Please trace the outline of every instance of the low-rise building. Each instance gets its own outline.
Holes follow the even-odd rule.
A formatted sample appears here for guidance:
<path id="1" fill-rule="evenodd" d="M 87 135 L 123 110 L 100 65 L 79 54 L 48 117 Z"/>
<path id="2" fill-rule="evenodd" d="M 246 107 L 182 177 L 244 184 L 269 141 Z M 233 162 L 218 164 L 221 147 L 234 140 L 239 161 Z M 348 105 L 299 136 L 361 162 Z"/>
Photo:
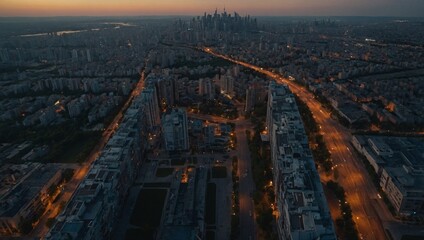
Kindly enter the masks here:
<path id="1" fill-rule="evenodd" d="M 101 154 L 92 165 L 87 175 L 80 185 L 62 213 L 57 218 L 58 222 L 54 225 L 48 234 L 46 239 L 106 239 L 110 238 L 112 230 L 116 222 L 117 217 L 121 210 L 129 188 L 137 176 L 147 149 L 149 145 L 148 140 L 148 128 L 144 101 L 142 97 L 138 97 L 133 100 L 131 105 L 127 110 L 116 132 L 110 139 L 104 148 Z"/>
<path id="2" fill-rule="evenodd" d="M 48 189 L 61 181 L 61 168 L 57 165 L 51 164 L 47 165 L 41 164 L 32 164 L 32 169 L 7 191 L 0 199 L 0 235 L 12 235 L 22 232 L 24 226 L 29 226 L 39 218 L 44 212 L 48 203 L 49 196 L 48 195 Z"/>
<path id="3" fill-rule="evenodd" d="M 379 177 L 379 182 L 382 189 L 386 194 L 398 214 L 403 215 L 424 215 L 424 190 L 422 187 L 424 183 L 424 143 L 418 139 L 401 137 L 367 136 L 358 136 L 353 136 L 352 143 L 357 150 L 364 155 Z"/>

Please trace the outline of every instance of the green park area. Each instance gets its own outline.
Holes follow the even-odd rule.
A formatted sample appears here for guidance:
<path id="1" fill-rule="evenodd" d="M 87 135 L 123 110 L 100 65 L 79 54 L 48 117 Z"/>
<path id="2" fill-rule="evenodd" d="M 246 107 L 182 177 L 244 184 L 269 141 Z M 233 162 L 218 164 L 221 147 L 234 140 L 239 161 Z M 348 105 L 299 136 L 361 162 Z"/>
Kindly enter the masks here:
<path id="1" fill-rule="evenodd" d="M 85 131 L 81 130 L 77 123 L 69 123 L 47 127 L 28 127 L 16 126 L 12 124 L 6 125 L 2 123 L 0 126 L 0 142 L 17 143 L 25 141 L 31 142 L 33 148 L 34 147 L 46 145 L 49 149 L 48 154 L 38 160 L 41 162 L 54 163 L 81 163 L 85 161 L 90 153 L 101 137 L 101 131 Z M 12 163 L 19 163 L 21 155 L 11 160 Z"/>

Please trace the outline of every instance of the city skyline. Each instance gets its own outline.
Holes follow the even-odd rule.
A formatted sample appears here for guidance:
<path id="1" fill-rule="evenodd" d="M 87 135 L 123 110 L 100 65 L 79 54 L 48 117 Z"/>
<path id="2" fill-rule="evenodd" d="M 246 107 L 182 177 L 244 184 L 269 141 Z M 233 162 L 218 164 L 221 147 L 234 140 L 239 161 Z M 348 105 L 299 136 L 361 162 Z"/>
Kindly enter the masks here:
<path id="1" fill-rule="evenodd" d="M 238 11 L 243 15 L 247 14 L 259 16 L 383 16 L 406 17 L 424 17 L 424 2 L 417 0 L 395 1 L 397 0 L 377 0 L 372 2 L 364 0 L 354 1 L 324 0 L 314 1 L 302 0 L 298 1 L 294 0 L 269 0 L 265 3 L 251 0 L 244 1 L 240 0 L 224 0 L 212 1 L 188 0 L 175 2 L 171 0 L 156 1 L 142 0 L 137 1 L 129 0 L 118 1 L 112 0 L 101 1 L 95 0 L 90 2 L 79 0 L 70 2 L 66 1 L 42 0 L 35 2 L 27 0 L 3 0 L 0 4 L 0 17 L 13 17 L 17 16 L 28 17 L 39 16 L 43 17 L 52 16 L 104 16 L 177 15 L 197 15 L 202 12 L 211 10 L 216 8 L 221 9 L 226 8 L 228 12 Z"/>
<path id="2" fill-rule="evenodd" d="M 148 16 L 31 17 L 0 17 L 0 238 L 62 240 L 94 239 L 216 240 L 245 239 L 253 240 L 378 239 L 409 240 L 424 239 L 424 72 L 424 18 L 348 16 L 261 17 L 260 12 L 272 7 L 276 0 L 265 2 L 253 12 L 254 1 L 231 0 L 232 6 L 218 7 L 204 0 L 200 10 L 199 1 L 180 1 L 177 8 L 167 0 L 153 4 L 146 2 Z M 357 9 L 343 0 L 336 6 L 333 0 L 298 1 L 286 0 L 284 7 L 315 11 L 316 15 L 323 14 L 318 9 L 349 14 L 364 5 L 370 13 L 375 7 L 394 0 L 373 0 L 371 5 L 360 0 Z M 93 0 L 88 4 L 76 0 L 65 7 L 69 13 L 123 14 L 129 3 L 136 12 L 143 0 L 123 0 L 122 5 L 114 5 L 114 0 Z M 38 0 L 35 5 L 23 0 L 15 0 L 48 14 L 62 15 L 60 2 Z M 160 5 L 164 11 L 194 15 L 159 15 Z M 14 13 L 3 8 L 0 0 L 0 11 Z M 284 14 L 276 6 L 273 12 Z"/>

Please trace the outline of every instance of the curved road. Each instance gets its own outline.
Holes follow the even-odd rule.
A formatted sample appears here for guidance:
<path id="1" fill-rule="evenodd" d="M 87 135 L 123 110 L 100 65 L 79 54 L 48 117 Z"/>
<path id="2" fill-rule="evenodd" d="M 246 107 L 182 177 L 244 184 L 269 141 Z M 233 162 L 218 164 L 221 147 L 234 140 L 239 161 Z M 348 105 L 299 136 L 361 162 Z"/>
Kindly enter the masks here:
<path id="1" fill-rule="evenodd" d="M 315 99 L 314 95 L 302 87 L 289 80 L 284 78 L 277 74 L 254 65 L 234 59 L 224 55 L 215 52 L 209 48 L 204 48 L 199 50 L 201 50 L 207 53 L 257 71 L 279 82 L 288 85 L 291 91 L 299 97 L 302 101 L 306 103 L 314 116 L 315 120 L 319 124 L 327 146 L 331 152 L 331 156 L 334 164 L 339 174 L 338 182 L 343 186 L 346 192 L 347 199 L 351 206 L 353 215 L 353 219 L 357 225 L 357 228 L 362 239 L 371 239 L 375 240 L 386 239 L 383 223 L 387 221 L 394 221 L 394 219 L 388 211 L 381 199 L 377 197 L 378 192 L 373 185 L 372 181 L 358 156 L 350 148 L 351 132 L 330 117 L 330 113 L 324 109 L 320 103 Z M 330 179 L 325 173 L 320 173 L 322 182 Z M 380 202 L 381 209 L 377 212 L 373 203 Z"/>

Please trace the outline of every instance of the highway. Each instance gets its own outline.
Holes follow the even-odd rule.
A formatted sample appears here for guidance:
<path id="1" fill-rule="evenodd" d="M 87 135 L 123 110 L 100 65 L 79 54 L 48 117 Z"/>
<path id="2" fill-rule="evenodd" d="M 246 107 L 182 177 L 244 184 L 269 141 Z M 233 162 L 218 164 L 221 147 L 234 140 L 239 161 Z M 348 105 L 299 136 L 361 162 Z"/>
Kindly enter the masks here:
<path id="1" fill-rule="evenodd" d="M 30 234 L 31 237 L 38 237 L 43 238 L 48 233 L 49 229 L 46 224 L 48 218 L 53 218 L 57 217 L 60 213 L 61 209 L 61 203 L 67 203 L 72 197 L 79 185 L 85 177 L 90 169 L 91 165 L 97 158 L 101 153 L 104 147 L 111 137 L 115 132 L 119 126 L 120 121 L 121 122 L 125 112 L 132 102 L 133 98 L 139 95 L 144 87 L 145 74 L 143 70 L 140 78 L 135 87 L 128 98 L 107 128 L 104 131 L 101 138 L 97 144 L 91 152 L 89 156 L 85 162 L 75 169 L 74 175 L 70 181 L 64 185 L 63 191 L 59 198 L 53 203 L 49 203 L 46 210 L 46 213 L 41 217 L 31 233 Z"/>
<path id="2" fill-rule="evenodd" d="M 373 183 L 360 159 L 352 149 L 350 142 L 351 134 L 349 130 L 345 128 L 335 120 L 330 117 L 330 113 L 322 107 L 322 106 L 309 91 L 293 82 L 277 74 L 260 67 L 244 62 L 226 56 L 215 52 L 209 48 L 202 48 L 201 50 L 207 53 L 243 66 L 252 69 L 269 77 L 280 83 L 286 84 L 294 94 L 307 104 L 320 128 L 327 146 L 331 153 L 333 163 L 338 172 L 339 176 L 337 180 L 344 188 L 346 192 L 347 200 L 350 204 L 352 209 L 353 219 L 355 221 L 361 239 L 371 239 L 375 240 L 386 239 L 383 222 L 395 221 L 381 199 L 377 197 L 378 192 L 373 185 Z M 325 182 L 331 179 L 324 173 L 320 171 L 321 181 Z M 374 202 L 378 202 L 381 207 L 377 213 Z M 331 215 L 339 215 L 339 212 Z"/>

